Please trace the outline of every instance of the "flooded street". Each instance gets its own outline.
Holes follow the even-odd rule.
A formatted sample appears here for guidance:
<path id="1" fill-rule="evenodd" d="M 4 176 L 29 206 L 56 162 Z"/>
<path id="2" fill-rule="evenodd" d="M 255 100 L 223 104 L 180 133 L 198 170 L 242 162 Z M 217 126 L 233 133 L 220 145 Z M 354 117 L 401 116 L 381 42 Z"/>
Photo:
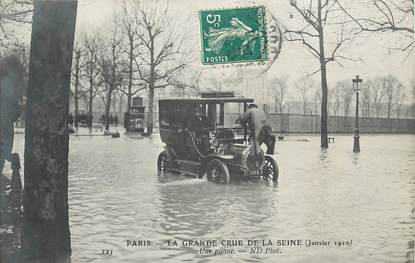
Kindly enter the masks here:
<path id="1" fill-rule="evenodd" d="M 122 134 L 120 140 L 107 137 L 70 137 L 69 184 L 70 219 L 72 250 L 72 262 L 159 262 L 164 259 L 170 262 L 193 261 L 196 257 L 201 262 L 259 261 L 270 262 L 413 262 L 415 225 L 414 205 L 415 201 L 415 137 L 407 135 L 361 135 L 361 154 L 352 153 L 353 140 L 352 135 L 337 135 L 334 142 L 327 151 L 320 150 L 318 136 L 288 136 L 286 141 L 279 141 L 276 146 L 276 159 L 281 170 L 278 184 L 263 181 L 249 182 L 232 182 L 227 186 L 212 184 L 205 179 L 194 179 L 183 176 L 165 174 L 157 176 L 156 160 L 163 146 L 156 133 L 152 138 L 129 138 Z M 237 254 L 213 256 L 200 255 L 198 247 L 182 247 L 182 240 L 239 239 L 261 239 L 274 241 L 288 239 L 322 241 L 350 241 L 352 246 L 280 246 L 281 254 L 267 254 L 251 255 L 247 246 L 237 247 Z M 127 240 L 150 240 L 151 246 L 127 246 Z M 23 146 L 23 135 L 17 135 L 16 149 L 20 152 Z M 167 240 L 178 240 L 179 247 L 167 247 Z M 112 250 L 112 256 L 102 255 L 102 250 Z M 305 137 L 308 142 L 298 140 Z"/>

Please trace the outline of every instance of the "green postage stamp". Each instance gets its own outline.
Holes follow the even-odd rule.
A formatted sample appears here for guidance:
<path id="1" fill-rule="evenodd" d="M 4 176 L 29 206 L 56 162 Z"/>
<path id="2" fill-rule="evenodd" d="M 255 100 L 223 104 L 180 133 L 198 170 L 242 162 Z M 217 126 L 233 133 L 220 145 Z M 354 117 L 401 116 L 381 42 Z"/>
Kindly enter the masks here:
<path id="1" fill-rule="evenodd" d="M 201 40 L 202 46 L 202 58 L 203 64 L 208 65 L 248 62 L 264 61 L 268 59 L 265 11 L 265 7 L 251 7 L 230 9 L 212 10 L 200 11 Z"/>

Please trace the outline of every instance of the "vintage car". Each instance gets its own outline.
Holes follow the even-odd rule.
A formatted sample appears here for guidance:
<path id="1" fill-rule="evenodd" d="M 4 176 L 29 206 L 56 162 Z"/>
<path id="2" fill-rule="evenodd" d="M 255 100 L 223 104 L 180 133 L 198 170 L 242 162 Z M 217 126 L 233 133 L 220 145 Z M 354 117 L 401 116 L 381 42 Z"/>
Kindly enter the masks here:
<path id="1" fill-rule="evenodd" d="M 248 140 L 248 129 L 237 122 L 238 114 L 226 113 L 232 111 L 242 113 L 246 111 L 248 103 L 252 103 L 253 99 L 230 97 L 206 96 L 205 98 L 189 99 L 164 99 L 159 101 L 159 127 L 161 139 L 166 145 L 164 150 L 159 155 L 157 164 L 159 172 L 181 173 L 200 178 L 206 175 L 208 180 L 220 184 L 227 184 L 232 179 L 245 179 L 262 178 L 277 181 L 279 173 L 277 162 L 269 155 L 265 155 L 259 145 Z M 204 154 L 200 148 L 201 144 L 200 139 L 195 133 L 187 128 L 187 122 L 195 113 L 195 108 L 201 109 L 207 118 L 210 127 L 209 138 L 209 151 Z"/>

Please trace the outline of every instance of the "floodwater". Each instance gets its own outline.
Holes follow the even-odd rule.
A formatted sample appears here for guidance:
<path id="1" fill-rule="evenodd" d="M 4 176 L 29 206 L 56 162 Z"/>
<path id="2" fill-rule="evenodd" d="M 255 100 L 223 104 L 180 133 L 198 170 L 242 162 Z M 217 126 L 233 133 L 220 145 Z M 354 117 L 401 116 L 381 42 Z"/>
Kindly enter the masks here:
<path id="1" fill-rule="evenodd" d="M 204 180 L 169 174 L 157 175 L 156 159 L 163 146 L 156 133 L 152 138 L 130 138 L 123 135 L 117 139 L 106 137 L 70 137 L 69 197 L 72 250 L 72 262 L 173 262 L 192 261 L 209 262 L 414 262 L 415 216 L 415 136 L 405 135 L 361 135 L 361 154 L 352 153 L 353 135 L 336 135 L 335 141 L 325 152 L 319 148 L 319 136 L 288 136 L 290 140 L 277 142 L 275 158 L 280 167 L 280 178 L 277 184 L 263 181 L 249 182 L 233 182 L 227 186 L 213 184 Z M 200 255 L 199 247 L 182 247 L 182 240 L 243 240 L 244 246 L 228 247 L 218 246 L 213 249 L 235 249 L 235 254 L 217 255 Z M 302 246 L 272 246 L 281 249 L 276 254 L 251 254 L 247 242 L 254 239 L 276 241 L 289 239 L 302 240 Z M 127 246 L 127 240 L 150 241 L 151 246 Z M 305 245 L 306 240 L 331 242 L 326 246 L 322 245 L 309 247 Z M 334 241 L 348 241 L 347 245 L 336 247 Z M 177 240 L 177 247 L 167 245 L 167 240 Z M 112 250 L 112 255 L 104 255 L 102 250 Z M 19 134 L 17 140 L 23 140 L 23 136 Z M 307 138 L 307 142 L 298 139 Z"/>

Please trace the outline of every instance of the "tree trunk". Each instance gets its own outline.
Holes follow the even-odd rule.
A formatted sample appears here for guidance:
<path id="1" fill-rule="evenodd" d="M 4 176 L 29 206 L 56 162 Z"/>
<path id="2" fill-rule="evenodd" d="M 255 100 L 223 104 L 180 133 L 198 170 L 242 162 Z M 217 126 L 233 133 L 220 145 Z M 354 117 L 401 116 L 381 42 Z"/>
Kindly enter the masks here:
<path id="1" fill-rule="evenodd" d="M 74 124 L 77 131 L 79 125 L 78 123 L 79 121 L 79 102 L 78 91 L 79 81 L 79 77 L 78 73 L 77 73 L 75 81 L 74 102 Z"/>
<path id="2" fill-rule="evenodd" d="M 113 113 L 116 112 L 116 108 L 117 98 L 118 97 L 114 96 L 114 99 L 111 99 L 112 105 L 112 111 Z"/>
<path id="3" fill-rule="evenodd" d="M 106 98 L 105 107 L 105 129 L 108 130 L 109 130 L 110 121 L 109 119 L 111 103 L 112 91 L 110 90 Z"/>
<path id="4" fill-rule="evenodd" d="M 88 122 L 88 126 L 91 130 L 92 126 L 92 118 L 93 114 L 92 116 L 93 104 L 93 87 L 91 83 L 90 85 L 89 92 L 89 96 L 88 113 L 88 117 L 89 117 Z"/>
<path id="5" fill-rule="evenodd" d="M 126 112 L 128 113 L 127 116 L 130 116 L 131 106 L 132 96 L 130 92 L 130 90 L 127 96 L 127 108 Z M 126 127 L 126 128 L 127 133 L 130 129 L 130 121 L 129 117 L 126 121 L 125 119 Z"/>
<path id="6" fill-rule="evenodd" d="M 327 125 L 328 119 L 327 107 L 328 91 L 327 78 L 326 65 L 324 49 L 324 32 L 322 22 L 322 18 L 321 13 L 322 9 L 321 0 L 318 0 L 318 12 L 319 36 L 320 62 L 321 68 L 321 81 L 322 89 L 321 112 L 321 148 L 328 148 L 328 139 L 327 141 L 328 133 Z"/>
<path id="7" fill-rule="evenodd" d="M 147 120 L 147 133 L 152 135 L 153 131 L 153 114 L 154 98 L 155 80 L 155 76 L 154 55 L 154 38 L 151 38 L 150 45 L 150 69 L 149 90 L 149 106 Z"/>
<path id="8" fill-rule="evenodd" d="M 67 122 L 69 109 L 69 99 L 73 45 L 77 7 L 77 1 L 51 1 L 35 0 L 32 29 L 30 56 L 30 63 L 27 99 L 24 175 L 25 188 L 24 201 L 24 231 L 23 250 L 28 257 L 27 261 L 50 262 L 70 262 L 70 239 L 68 207 L 68 150 L 69 138 Z"/>
<path id="9" fill-rule="evenodd" d="M 133 77 L 133 59 L 134 61 L 133 52 L 133 43 L 130 43 L 130 47 L 129 62 L 128 84 L 128 95 L 127 108 L 127 112 L 130 112 L 131 106 L 132 95 Z"/>
<path id="10" fill-rule="evenodd" d="M 147 118 L 147 131 L 150 135 L 153 131 L 153 115 L 154 97 L 154 88 L 150 87 L 149 94 L 149 106 Z"/>
<path id="11" fill-rule="evenodd" d="M 133 36 L 129 33 L 129 55 L 128 53 L 129 58 L 128 77 L 128 83 L 127 102 L 127 111 L 128 115 L 126 116 L 129 116 L 131 108 L 132 95 L 133 77 L 133 73 L 134 49 L 134 40 Z M 129 118 L 123 122 L 127 123 L 126 124 L 126 131 L 128 132 L 130 128 L 130 120 Z"/>
<path id="12" fill-rule="evenodd" d="M 123 112 L 123 93 L 120 93 L 119 97 L 118 112 Z"/>
<path id="13" fill-rule="evenodd" d="M 126 112 L 130 113 L 132 101 L 132 94 L 131 89 L 132 88 L 128 87 L 127 103 L 127 108 Z"/>
<path id="14" fill-rule="evenodd" d="M 130 116 L 131 107 L 132 97 L 132 73 L 130 77 L 129 75 L 130 80 L 129 81 L 128 89 L 127 102 L 127 108 L 126 112 L 128 113 L 127 116 Z M 126 123 L 126 131 L 128 132 L 130 129 L 130 119 L 128 118 L 125 123 Z"/>
<path id="15" fill-rule="evenodd" d="M 81 61 L 81 52 L 80 50 L 76 50 L 74 51 L 75 55 L 75 72 L 74 99 L 74 125 L 77 131 L 79 125 L 79 85 Z"/>
<path id="16" fill-rule="evenodd" d="M 321 112 L 321 147 L 324 148 L 328 148 L 328 139 L 327 141 L 328 133 L 327 122 L 328 122 L 327 101 L 328 94 L 326 70 L 325 65 L 322 65 L 321 75 L 322 85 L 322 91 Z"/>

